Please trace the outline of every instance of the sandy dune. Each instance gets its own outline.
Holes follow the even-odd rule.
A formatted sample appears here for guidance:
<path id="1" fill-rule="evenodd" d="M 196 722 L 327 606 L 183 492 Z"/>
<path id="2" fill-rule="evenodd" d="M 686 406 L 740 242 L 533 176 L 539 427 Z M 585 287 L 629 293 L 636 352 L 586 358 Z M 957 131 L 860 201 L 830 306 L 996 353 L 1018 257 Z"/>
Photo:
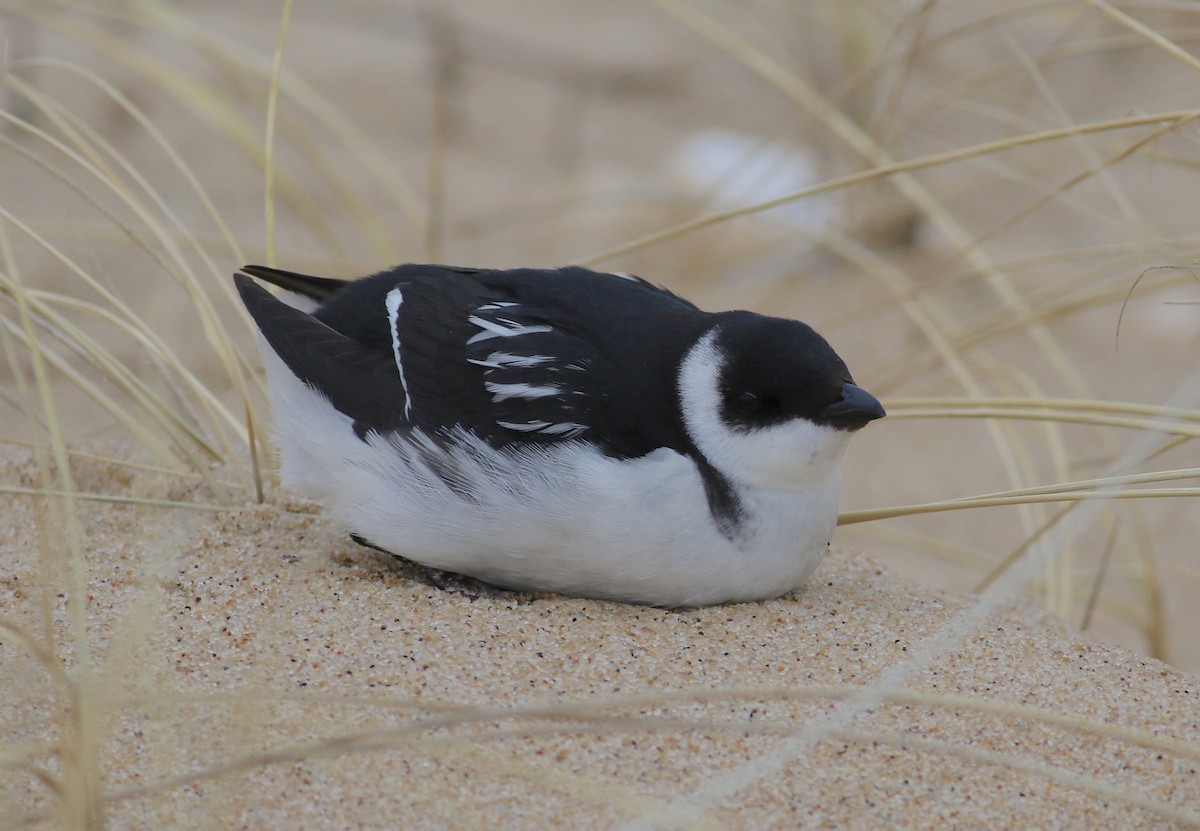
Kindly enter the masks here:
<path id="1" fill-rule="evenodd" d="M 108 818 L 114 828 L 294 827 L 299 828 L 843 828 L 1160 828 L 1200 814 L 1200 681 L 1152 660 L 1087 640 L 1024 604 L 978 614 L 970 598 L 938 594 L 899 580 L 871 558 L 837 549 L 808 588 L 778 601 L 686 611 L 670 611 L 559 597 L 462 597 L 428 587 L 403 566 L 349 542 L 310 506 L 286 502 L 214 514 L 83 504 L 94 655 L 113 713 L 100 751 Z M 3 544 L 5 615 L 32 633 L 40 632 L 41 585 L 59 585 L 36 534 L 32 499 L 4 497 L 15 530 Z M 10 743 L 52 741 L 60 700 L 46 671 L 5 638 L 0 689 Z M 18 768 L 0 778 L 5 817 L 27 817 L 52 811 L 55 801 L 41 782 Z M 142 478 L 99 466 L 83 476 L 88 490 L 147 494 Z M 58 638 L 68 643 L 63 600 L 52 591 Z M 26 462 L 8 461 L 9 474 L 19 477 Z"/>

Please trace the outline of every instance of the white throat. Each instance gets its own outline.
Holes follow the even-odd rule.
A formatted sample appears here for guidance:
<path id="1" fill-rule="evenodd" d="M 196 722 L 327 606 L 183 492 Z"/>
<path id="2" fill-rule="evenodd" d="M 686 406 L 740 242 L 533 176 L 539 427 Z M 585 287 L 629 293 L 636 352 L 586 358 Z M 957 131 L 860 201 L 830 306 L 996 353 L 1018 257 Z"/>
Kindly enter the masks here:
<path id="1" fill-rule="evenodd" d="M 689 349 L 681 365 L 678 381 L 678 392 L 686 430 L 697 448 L 715 468 L 736 483 L 772 490 L 801 491 L 825 484 L 837 471 L 851 434 L 799 418 L 761 427 L 746 429 L 731 428 L 721 417 L 721 373 L 726 357 L 717 342 L 719 327 L 713 327 Z"/>

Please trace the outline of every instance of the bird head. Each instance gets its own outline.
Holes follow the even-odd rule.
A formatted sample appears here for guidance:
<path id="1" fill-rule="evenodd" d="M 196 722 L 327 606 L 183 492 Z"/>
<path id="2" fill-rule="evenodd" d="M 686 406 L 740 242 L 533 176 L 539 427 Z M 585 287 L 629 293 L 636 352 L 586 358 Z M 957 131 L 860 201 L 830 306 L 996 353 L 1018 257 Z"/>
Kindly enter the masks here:
<path id="1" fill-rule="evenodd" d="M 821 336 L 801 322 L 742 312 L 723 313 L 686 353 L 678 377 L 678 392 L 685 428 L 696 447 L 714 467 L 735 482 L 776 490 L 800 490 L 835 473 L 850 436 L 869 422 L 886 414 L 878 400 L 855 384 L 844 362 Z"/>

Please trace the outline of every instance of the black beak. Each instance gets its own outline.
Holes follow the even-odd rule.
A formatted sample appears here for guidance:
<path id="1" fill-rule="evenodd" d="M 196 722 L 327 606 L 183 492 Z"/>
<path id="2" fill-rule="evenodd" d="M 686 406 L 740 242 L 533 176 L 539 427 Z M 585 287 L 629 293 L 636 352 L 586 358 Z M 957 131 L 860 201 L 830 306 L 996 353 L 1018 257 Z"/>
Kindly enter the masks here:
<path id="1" fill-rule="evenodd" d="M 885 410 L 876 398 L 852 383 L 845 383 L 842 389 L 842 395 L 840 400 L 824 408 L 818 415 L 818 422 L 827 424 L 837 429 L 852 431 L 858 430 L 871 421 L 885 416 Z"/>

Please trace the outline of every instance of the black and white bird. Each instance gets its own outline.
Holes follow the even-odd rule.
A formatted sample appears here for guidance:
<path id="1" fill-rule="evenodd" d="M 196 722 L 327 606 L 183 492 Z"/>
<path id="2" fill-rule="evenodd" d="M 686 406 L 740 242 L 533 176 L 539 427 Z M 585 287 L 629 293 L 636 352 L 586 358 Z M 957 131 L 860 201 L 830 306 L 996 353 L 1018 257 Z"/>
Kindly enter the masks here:
<path id="1" fill-rule="evenodd" d="M 742 311 L 711 313 L 638 277 L 576 268 L 496 270 L 405 264 L 349 283 L 250 265 L 242 271 L 287 290 L 286 304 L 242 274 L 235 276 L 243 301 L 260 330 L 285 486 L 324 503 L 357 540 L 427 566 L 516 590 L 540 590 L 672 607 L 773 598 L 799 586 L 825 555 L 837 517 L 840 462 L 851 434 L 885 412 L 878 401 L 854 383 L 845 364 L 824 339 L 804 323 Z"/>

